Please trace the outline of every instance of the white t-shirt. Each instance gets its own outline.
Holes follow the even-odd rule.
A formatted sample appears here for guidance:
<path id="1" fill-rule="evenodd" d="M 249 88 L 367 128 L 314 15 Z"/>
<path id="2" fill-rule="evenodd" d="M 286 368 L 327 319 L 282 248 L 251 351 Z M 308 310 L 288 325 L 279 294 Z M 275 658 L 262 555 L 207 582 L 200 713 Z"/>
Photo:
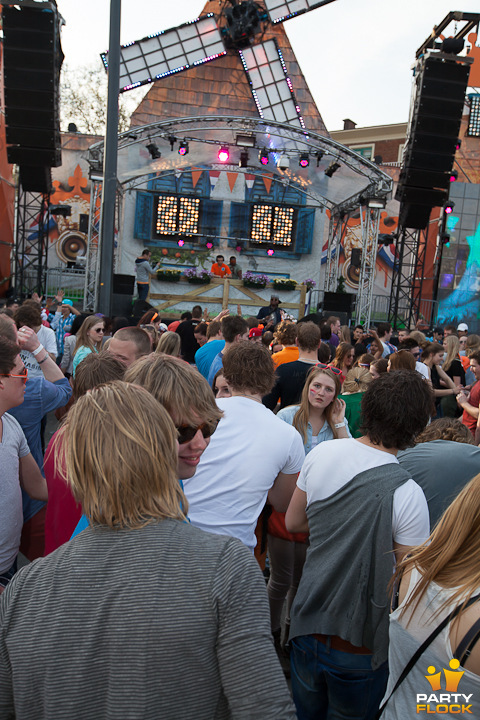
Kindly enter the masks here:
<path id="1" fill-rule="evenodd" d="M 55 333 L 53 330 L 42 325 L 36 334 L 40 342 L 48 353 L 52 353 L 55 357 L 57 354 L 57 345 Z M 28 351 L 22 350 L 20 354 L 23 362 L 28 371 L 29 377 L 34 377 L 43 376 L 43 372 L 34 355 Z"/>
<path id="2" fill-rule="evenodd" d="M 415 367 L 416 371 L 420 373 L 426 380 L 430 380 L 429 370 L 427 366 L 422 362 L 418 361 L 416 361 Z"/>
<path id="3" fill-rule="evenodd" d="M 321 443 L 308 454 L 296 485 L 307 494 L 307 506 L 316 501 L 328 498 L 353 479 L 358 474 L 370 469 L 391 463 L 398 463 L 397 458 L 391 454 L 363 444 L 356 439 L 344 438 Z M 428 537 L 430 529 L 428 507 L 423 491 L 417 483 L 412 478 L 395 490 L 393 501 L 392 521 L 393 541 L 401 545 L 412 546 L 423 543 Z"/>
<path id="4" fill-rule="evenodd" d="M 251 399 L 240 397 L 217 399 L 217 405 L 225 413 L 201 459 L 194 477 L 182 481 L 189 504 L 188 516 L 192 524 L 208 532 L 236 537 L 253 550 L 256 544 L 255 526 L 270 489 L 279 473 L 292 474 L 300 472 L 305 456 L 303 441 L 297 430 L 277 417 L 262 404 Z"/>

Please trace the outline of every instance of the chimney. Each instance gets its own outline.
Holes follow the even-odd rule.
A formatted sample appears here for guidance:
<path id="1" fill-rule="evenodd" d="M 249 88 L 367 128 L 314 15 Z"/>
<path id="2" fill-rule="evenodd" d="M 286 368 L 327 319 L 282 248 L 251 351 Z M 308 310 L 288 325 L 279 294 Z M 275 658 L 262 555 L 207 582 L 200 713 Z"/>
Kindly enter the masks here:
<path id="1" fill-rule="evenodd" d="M 343 121 L 344 125 L 343 129 L 346 130 L 355 129 L 356 127 L 356 123 L 350 119 L 344 119 Z"/>

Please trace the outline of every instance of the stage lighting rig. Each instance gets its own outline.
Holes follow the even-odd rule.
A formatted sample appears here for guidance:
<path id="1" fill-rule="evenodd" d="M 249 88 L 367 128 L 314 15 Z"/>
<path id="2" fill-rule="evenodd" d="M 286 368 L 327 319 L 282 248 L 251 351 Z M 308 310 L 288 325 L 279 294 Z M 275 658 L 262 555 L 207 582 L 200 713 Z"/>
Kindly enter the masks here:
<path id="1" fill-rule="evenodd" d="M 179 144 L 178 150 L 178 154 L 182 156 L 188 155 L 189 151 L 189 146 L 188 142 L 182 141 Z"/>
<path id="2" fill-rule="evenodd" d="M 267 165 L 269 162 L 269 154 L 267 150 L 264 149 L 260 151 L 259 156 L 259 162 L 263 165 Z"/>
<path id="3" fill-rule="evenodd" d="M 152 159 L 157 159 L 161 158 L 161 153 L 158 147 L 155 143 L 150 140 L 146 147 Z"/>
<path id="4" fill-rule="evenodd" d="M 217 156 L 219 161 L 223 163 L 227 163 L 230 157 L 229 147 L 225 146 L 221 146 L 218 152 Z"/>
<path id="5" fill-rule="evenodd" d="M 340 168 L 340 164 L 336 162 L 332 162 L 327 168 L 324 173 L 327 177 L 331 178 L 336 171 Z"/>
<path id="6" fill-rule="evenodd" d="M 299 163 L 300 167 L 304 168 L 308 167 L 309 163 L 309 157 L 308 153 L 302 153 L 299 158 Z"/>

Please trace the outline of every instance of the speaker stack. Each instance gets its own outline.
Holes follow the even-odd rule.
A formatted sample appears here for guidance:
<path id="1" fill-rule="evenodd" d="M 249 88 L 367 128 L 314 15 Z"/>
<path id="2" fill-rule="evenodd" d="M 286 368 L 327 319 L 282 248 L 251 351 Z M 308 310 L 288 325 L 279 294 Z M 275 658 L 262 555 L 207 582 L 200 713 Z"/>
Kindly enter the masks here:
<path id="1" fill-rule="evenodd" d="M 427 226 L 432 208 L 443 205 L 448 198 L 448 191 L 458 139 L 471 60 L 444 53 L 424 55 L 417 64 L 416 94 L 407 135 L 408 139 L 395 199 L 401 202 L 399 225 L 415 229 L 423 229 Z"/>
<path id="2" fill-rule="evenodd" d="M 38 3 L 25 2 L 17 5 L 3 5 L 4 61 L 4 90 L 7 154 L 8 162 L 20 166 L 20 180 L 25 191 L 49 194 L 51 188 L 51 167 L 61 166 L 59 91 L 60 71 L 64 56 L 61 48 L 59 26 L 60 18 L 54 1 Z"/>

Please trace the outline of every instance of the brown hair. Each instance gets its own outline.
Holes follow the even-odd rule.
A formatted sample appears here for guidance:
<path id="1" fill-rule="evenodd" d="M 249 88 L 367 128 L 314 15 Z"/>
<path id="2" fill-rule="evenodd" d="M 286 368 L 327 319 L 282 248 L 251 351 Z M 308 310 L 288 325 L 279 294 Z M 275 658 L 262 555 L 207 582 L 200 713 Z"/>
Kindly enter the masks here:
<path id="1" fill-rule="evenodd" d="M 101 341 L 94 343 L 87 334 L 95 325 L 100 324 L 104 325 L 104 319 L 95 315 L 91 315 L 86 317 L 76 335 L 76 342 L 74 352 L 74 356 L 79 348 L 83 346 L 89 347 L 92 351 L 101 349 Z"/>
<path id="2" fill-rule="evenodd" d="M 5 336 L 0 336 L 0 373 L 7 374 L 11 372 L 15 365 L 16 359 L 20 352 L 20 347 Z"/>
<path id="3" fill-rule="evenodd" d="M 343 393 L 355 394 L 357 393 L 366 391 L 370 382 L 373 380 L 368 368 L 362 367 L 353 367 L 347 374 L 342 389 Z"/>
<path id="4" fill-rule="evenodd" d="M 104 350 L 99 353 L 92 353 L 86 356 L 82 362 L 78 365 L 73 383 L 73 398 L 74 402 L 89 391 L 103 384 L 123 379 L 125 372 L 125 365 L 110 354 Z"/>
<path id="5" fill-rule="evenodd" d="M 195 426 L 202 422 L 216 424 L 222 416 L 222 412 L 217 408 L 210 386 L 203 376 L 194 368 L 179 358 L 163 354 L 152 354 L 138 360 L 126 371 L 125 382 L 138 384 L 149 391 L 159 403 L 163 405 L 175 421 Z"/>
<path id="6" fill-rule="evenodd" d="M 333 400 L 324 410 L 324 416 L 328 423 L 333 433 L 334 438 L 338 438 L 338 434 L 331 419 L 334 403 L 338 396 L 341 390 L 341 385 L 340 376 L 334 373 L 328 368 L 322 368 L 314 366 L 310 370 L 306 377 L 300 401 L 299 407 L 293 419 L 292 424 L 302 436 L 304 443 L 307 443 L 307 429 L 309 418 L 310 409 L 309 396 L 309 389 L 310 385 L 318 375 L 325 375 L 333 380 L 335 384 L 335 394 Z"/>
<path id="7" fill-rule="evenodd" d="M 25 326 L 35 329 L 42 324 L 42 320 L 40 306 L 36 303 L 25 303 L 16 310 L 14 316 L 14 320 L 18 328 Z"/>
<path id="8" fill-rule="evenodd" d="M 321 340 L 321 332 L 319 327 L 312 321 L 298 323 L 297 330 L 297 343 L 300 349 L 307 352 L 313 352 L 319 347 Z"/>
<path id="9" fill-rule="evenodd" d="M 14 320 L 9 316 L 4 313 L 0 315 L 0 337 L 7 339 L 15 344 L 17 343 L 16 329 Z"/>
<path id="10" fill-rule="evenodd" d="M 135 344 L 137 350 L 136 354 L 138 358 L 151 352 L 151 342 L 150 337 L 146 331 L 137 327 L 126 327 L 118 329 L 112 337 L 123 342 L 131 342 Z"/>
<path id="11" fill-rule="evenodd" d="M 188 505 L 177 478 L 177 454 L 175 426 L 165 409 L 144 389 L 121 381 L 116 381 L 95 389 L 80 398 L 72 407 L 58 436 L 64 439 L 66 478 L 76 500 L 81 503 L 85 515 L 93 522 L 116 529 L 135 529 L 164 518 L 184 520 Z"/>
<path id="12" fill-rule="evenodd" d="M 399 370 L 403 369 L 408 370 L 415 370 L 416 365 L 414 356 L 409 351 L 404 349 L 397 352 L 391 354 L 388 359 L 390 363 L 390 370 Z"/>
<path id="13" fill-rule="evenodd" d="M 344 361 L 348 354 L 353 350 L 353 346 L 351 344 L 344 342 L 340 342 L 336 350 L 334 359 L 332 363 L 332 366 L 336 367 L 343 370 Z"/>
<path id="14" fill-rule="evenodd" d="M 271 391 L 275 382 L 274 367 L 270 353 L 262 344 L 245 341 L 241 341 L 232 345 L 223 355 L 224 376 L 231 389 L 235 391 L 257 393 L 264 395 Z"/>
<path id="15" fill-rule="evenodd" d="M 465 349 L 465 355 L 469 358 L 471 353 L 476 351 L 480 349 L 480 336 L 475 334 L 471 334 L 467 338 Z"/>
<path id="16" fill-rule="evenodd" d="M 420 347 L 423 347 L 427 341 L 426 342 L 426 338 L 425 334 L 418 330 L 413 330 L 412 332 L 411 330 L 409 337 L 414 339 Z"/>
<path id="17" fill-rule="evenodd" d="M 364 353 L 358 357 L 355 363 L 355 366 L 367 366 L 368 364 L 368 368 L 374 361 L 375 363 L 375 356 L 370 353 Z"/>
<path id="18" fill-rule="evenodd" d="M 415 439 L 415 444 L 419 444 L 436 440 L 445 440 L 458 442 L 475 445 L 475 441 L 471 432 L 463 423 L 456 419 L 448 417 L 444 417 L 432 421 Z"/>
<path id="19" fill-rule="evenodd" d="M 294 345 L 297 335 L 297 328 L 295 324 L 288 320 L 284 320 L 279 323 L 276 327 L 274 333 L 274 338 L 276 343 L 284 345 Z"/>
<path id="20" fill-rule="evenodd" d="M 207 340 L 212 338 L 218 335 L 218 334 L 221 329 L 221 322 L 217 320 L 214 320 L 208 324 L 207 331 L 206 336 L 207 334 Z"/>
<path id="21" fill-rule="evenodd" d="M 181 341 L 180 335 L 175 332 L 169 331 L 165 331 L 161 336 L 157 344 L 155 353 L 162 353 L 171 356 L 180 357 Z"/>
<path id="22" fill-rule="evenodd" d="M 440 352 L 444 352 L 443 346 L 436 342 L 428 342 L 423 346 L 422 355 L 422 362 Z"/>

